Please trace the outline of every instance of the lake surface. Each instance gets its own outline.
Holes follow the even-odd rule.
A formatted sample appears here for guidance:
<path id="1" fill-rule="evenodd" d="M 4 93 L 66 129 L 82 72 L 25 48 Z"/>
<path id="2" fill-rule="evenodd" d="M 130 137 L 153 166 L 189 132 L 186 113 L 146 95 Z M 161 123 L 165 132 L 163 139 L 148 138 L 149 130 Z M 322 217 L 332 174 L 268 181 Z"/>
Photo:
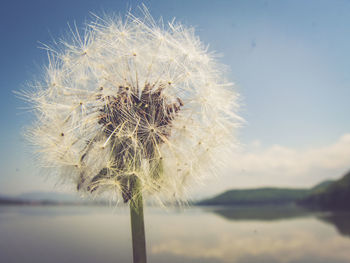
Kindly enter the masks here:
<path id="1" fill-rule="evenodd" d="M 309 212 L 295 207 L 227 208 L 213 207 L 202 207 L 161 209 L 148 207 L 145 211 L 148 263 L 206 262 L 269 263 L 281 262 L 286 263 L 350 263 L 350 213 L 337 214 Z M 35 207 L 17 206 L 0 206 L 0 262 L 33 262 L 38 263 L 45 262 L 56 263 L 72 262 L 76 263 L 101 262 L 132 262 L 132 253 L 130 231 L 129 212 L 126 207 L 121 208 L 84 206 L 39 206 Z"/>

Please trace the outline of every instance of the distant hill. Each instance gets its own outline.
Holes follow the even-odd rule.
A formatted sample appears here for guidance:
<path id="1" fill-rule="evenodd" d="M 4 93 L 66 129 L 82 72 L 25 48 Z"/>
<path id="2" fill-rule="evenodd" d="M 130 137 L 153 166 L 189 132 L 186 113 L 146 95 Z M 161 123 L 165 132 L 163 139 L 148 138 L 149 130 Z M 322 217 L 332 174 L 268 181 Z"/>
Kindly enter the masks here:
<path id="1" fill-rule="evenodd" d="M 311 188 L 275 188 L 271 187 L 248 189 L 240 189 L 230 190 L 216 196 L 212 198 L 203 200 L 197 203 L 197 205 L 274 205 L 287 204 L 294 203 L 305 198 L 314 192 L 318 192 L 329 186 L 333 181 L 325 181 Z"/>
<path id="2" fill-rule="evenodd" d="M 18 199 L 14 199 L 2 196 L 0 198 L 0 205 L 28 205 L 31 203 L 28 201 L 26 201 Z"/>
<path id="3" fill-rule="evenodd" d="M 76 194 L 72 194 L 52 192 L 28 192 L 30 193 L 25 193 L 15 196 L 8 196 L 0 195 L 0 205 L 105 205 L 109 202 L 98 199 L 94 200 L 85 200 L 80 197 Z"/>
<path id="4" fill-rule="evenodd" d="M 257 188 L 255 189 L 229 190 L 212 198 L 201 201 L 197 204 L 202 205 L 248 205 L 271 204 L 280 204 L 291 203 L 306 196 L 310 191 L 307 189 L 301 189 L 279 188 Z"/>
<path id="5" fill-rule="evenodd" d="M 77 195 L 64 193 L 52 192 L 30 192 L 28 193 L 24 193 L 17 196 L 16 195 L 16 199 L 26 200 L 35 201 L 43 201 L 43 200 L 47 201 L 66 202 L 73 202 L 82 201 L 82 199 Z"/>
<path id="6" fill-rule="evenodd" d="M 316 185 L 309 190 L 311 190 L 311 194 L 314 193 L 319 192 L 324 190 L 328 187 L 333 183 L 336 181 L 334 180 L 327 180 L 325 181 L 324 181 Z"/>
<path id="7" fill-rule="evenodd" d="M 298 201 L 297 203 L 308 207 L 317 208 L 328 210 L 343 210 L 350 211 L 350 171 L 342 177 L 342 178 L 338 180 L 333 182 L 327 186 L 322 188 L 315 191 L 309 195 Z"/>

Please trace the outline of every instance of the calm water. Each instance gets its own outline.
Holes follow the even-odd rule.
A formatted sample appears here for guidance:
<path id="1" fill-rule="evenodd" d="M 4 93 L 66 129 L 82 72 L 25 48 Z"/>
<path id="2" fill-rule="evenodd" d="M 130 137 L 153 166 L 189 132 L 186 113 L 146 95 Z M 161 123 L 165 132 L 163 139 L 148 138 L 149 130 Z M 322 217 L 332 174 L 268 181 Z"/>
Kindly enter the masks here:
<path id="1" fill-rule="evenodd" d="M 350 263 L 350 214 L 311 213 L 292 207 L 239 208 L 234 209 L 195 207 L 193 208 L 164 210 L 155 208 L 146 208 L 145 214 L 148 256 L 148 263 L 208 262 L 271 263 L 277 262 L 290 263 L 312 263 L 316 262 L 329 263 Z M 2 206 L 0 210 L 0 262 L 39 262 L 75 262 L 132 262 L 129 216 L 127 208 L 91 207 L 28 207 Z"/>

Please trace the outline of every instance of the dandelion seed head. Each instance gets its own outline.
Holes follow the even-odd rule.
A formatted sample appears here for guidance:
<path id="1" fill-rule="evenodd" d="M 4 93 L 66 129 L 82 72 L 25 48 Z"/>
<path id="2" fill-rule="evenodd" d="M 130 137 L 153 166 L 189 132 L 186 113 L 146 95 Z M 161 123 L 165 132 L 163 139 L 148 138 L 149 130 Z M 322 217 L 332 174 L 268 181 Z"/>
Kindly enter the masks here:
<path id="1" fill-rule="evenodd" d="M 97 194 L 108 192 L 120 197 L 126 202 L 131 198 L 130 180 L 131 176 L 137 176 L 141 181 L 144 193 L 152 195 L 157 199 L 170 198 L 185 200 L 187 187 L 203 178 L 217 173 L 223 164 L 228 151 L 235 147 L 236 141 L 233 133 L 239 125 L 241 119 L 236 115 L 238 94 L 234 91 L 232 85 L 225 80 L 223 68 L 207 50 L 192 29 L 175 22 L 164 24 L 161 20 L 157 23 L 144 7 L 142 17 L 138 18 L 129 13 L 124 18 L 98 17 L 87 25 L 83 31 L 70 27 L 71 35 L 70 40 L 61 40 L 61 44 L 53 48 L 45 46 L 48 51 L 48 62 L 41 80 L 32 85 L 33 91 L 22 94 L 32 105 L 37 119 L 27 131 L 27 137 L 36 148 L 43 166 L 51 168 L 59 175 L 73 182 L 79 191 Z"/>

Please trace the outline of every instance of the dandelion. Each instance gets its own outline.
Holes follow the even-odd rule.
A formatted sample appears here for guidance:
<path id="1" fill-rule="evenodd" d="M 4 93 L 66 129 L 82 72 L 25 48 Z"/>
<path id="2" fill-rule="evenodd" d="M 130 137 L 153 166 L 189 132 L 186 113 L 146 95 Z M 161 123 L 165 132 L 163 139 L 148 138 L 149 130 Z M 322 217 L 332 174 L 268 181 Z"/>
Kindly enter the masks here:
<path id="1" fill-rule="evenodd" d="M 235 115 L 237 95 L 224 77 L 222 68 L 194 34 L 194 30 L 174 21 L 167 24 L 153 19 L 144 7 L 140 19 L 129 13 L 124 17 L 95 17 L 95 21 L 88 23 L 82 35 L 77 28 L 71 29 L 71 40 L 62 40 L 54 47 L 46 46 L 49 62 L 43 78 L 32 84 L 32 91 L 22 93 L 31 104 L 36 116 L 36 121 L 27 132 L 27 137 L 36 148 L 43 166 L 51 169 L 56 174 L 75 184 L 79 191 L 96 195 L 108 193 L 120 200 L 130 203 L 132 222 L 134 254 L 134 262 L 145 262 L 144 235 L 142 203 L 142 195 L 148 195 L 158 200 L 184 200 L 189 182 L 217 172 L 235 141 L 233 135 L 239 117 Z"/>

